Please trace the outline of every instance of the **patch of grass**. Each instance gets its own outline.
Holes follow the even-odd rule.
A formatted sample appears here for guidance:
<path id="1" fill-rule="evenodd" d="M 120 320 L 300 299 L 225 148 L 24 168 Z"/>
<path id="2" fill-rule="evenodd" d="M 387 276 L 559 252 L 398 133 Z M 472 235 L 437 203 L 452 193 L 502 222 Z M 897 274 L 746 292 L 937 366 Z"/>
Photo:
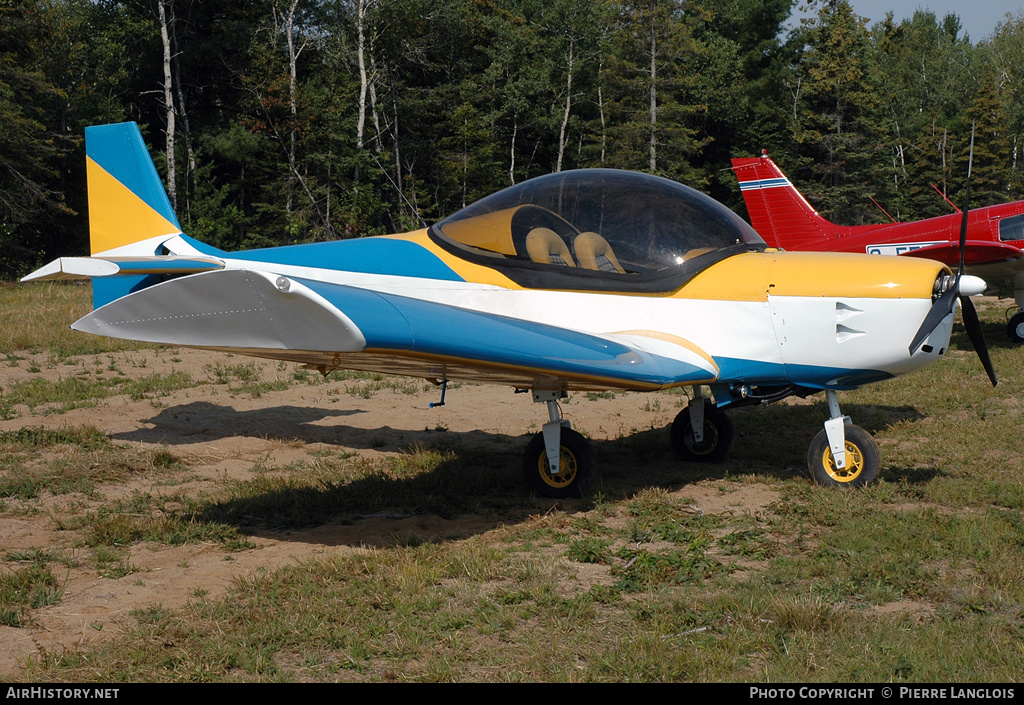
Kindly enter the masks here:
<path id="1" fill-rule="evenodd" d="M 138 567 L 131 564 L 123 550 L 110 546 L 101 545 L 95 547 L 94 558 L 98 575 L 103 578 L 118 579 L 139 571 Z"/>
<path id="2" fill-rule="evenodd" d="M 151 542 L 170 545 L 180 545 L 205 541 L 219 543 L 228 550 L 240 550 L 253 547 L 235 526 L 212 520 L 199 520 L 197 516 L 202 503 L 191 498 L 179 495 L 168 497 L 154 496 L 147 493 L 135 493 L 131 498 L 102 506 L 95 511 L 86 512 L 81 529 L 84 542 L 91 547 L 124 547 L 140 542 Z"/>
<path id="3" fill-rule="evenodd" d="M 412 395 L 424 391 L 424 385 L 414 380 L 408 378 L 389 376 L 377 373 L 365 373 L 351 372 L 341 378 L 348 380 L 353 379 L 359 383 L 346 386 L 344 391 L 350 395 L 366 399 L 372 398 L 379 390 L 390 390 L 401 394 Z M 457 389 L 459 385 L 449 384 L 449 389 Z M 429 388 L 434 388 L 434 385 L 429 385 Z"/>
<path id="4" fill-rule="evenodd" d="M 258 381 L 260 377 L 260 371 L 255 362 L 241 363 L 230 365 L 218 362 L 211 364 L 204 365 L 204 369 L 210 377 L 212 382 L 216 384 L 231 384 L 237 380 L 244 383 Z"/>
<path id="5" fill-rule="evenodd" d="M 176 390 L 194 386 L 191 377 L 187 372 L 173 372 L 168 374 L 153 374 L 136 378 L 120 377 L 108 378 L 73 376 L 52 381 L 40 378 L 13 383 L 0 393 L 0 408 L 12 408 L 20 404 L 26 405 L 31 413 L 64 413 L 73 409 L 94 406 L 97 400 L 118 394 L 126 394 L 134 400 L 167 395 Z"/>
<path id="6" fill-rule="evenodd" d="M 725 569 L 722 563 L 707 554 L 711 544 L 709 537 L 694 536 L 690 543 L 663 550 L 649 550 L 645 548 L 623 548 L 615 554 L 625 563 L 612 569 L 612 574 L 618 577 L 618 587 L 624 591 L 631 592 L 650 589 L 655 586 L 688 583 L 707 579 L 716 573 Z"/>
<path id="7" fill-rule="evenodd" d="M 717 539 L 715 543 L 720 547 L 725 555 L 732 555 L 750 559 L 766 559 L 772 555 L 772 546 L 769 541 L 764 530 L 756 529 L 741 529 L 733 531 Z"/>
<path id="8" fill-rule="evenodd" d="M 6 355 L 9 361 L 16 352 L 23 351 L 37 352 L 45 351 L 57 361 L 80 355 L 158 347 L 153 345 L 109 338 L 72 331 L 69 325 L 92 310 L 91 287 L 89 283 L 64 283 L 38 282 L 21 284 L 0 281 L 0 354 Z"/>
<path id="9" fill-rule="evenodd" d="M 584 537 L 573 542 L 567 550 L 567 556 L 572 560 L 583 563 L 610 564 L 612 560 L 612 553 L 610 549 L 612 541 L 608 539 L 602 539 L 595 537 Z"/>
<path id="10" fill-rule="evenodd" d="M 188 389 L 196 384 L 189 373 L 180 370 L 165 374 L 154 373 L 144 377 L 131 379 L 119 385 L 120 393 L 127 394 L 132 399 L 137 401 L 142 399 L 166 396 L 181 389 Z"/>
<path id="11" fill-rule="evenodd" d="M 179 460 L 166 449 L 144 450 L 125 445 L 111 443 L 106 435 L 92 426 L 53 428 L 29 427 L 0 433 L 0 497 L 35 498 L 45 491 L 55 494 L 66 494 L 72 492 L 91 494 L 99 483 L 111 483 L 142 475 L 168 471 L 176 472 L 184 469 Z"/>
<path id="12" fill-rule="evenodd" d="M 110 442 L 105 434 L 93 426 L 80 426 L 55 429 L 40 427 L 25 427 L 11 431 L 0 431 L 0 451 L 5 452 L 22 449 L 29 449 L 50 448 L 56 445 L 64 445 L 77 447 L 86 450 L 95 450 L 107 446 Z"/>
<path id="13" fill-rule="evenodd" d="M 272 391 L 283 391 L 291 386 L 291 380 L 281 377 L 266 381 L 262 377 L 262 368 L 255 362 L 228 365 L 217 363 L 209 365 L 203 367 L 214 383 L 229 385 L 229 391 L 233 393 L 248 394 L 255 398 Z"/>
<path id="14" fill-rule="evenodd" d="M 29 565 L 9 571 L 0 571 L 0 624 L 15 627 L 24 627 L 29 619 L 26 610 L 40 608 L 57 602 L 63 594 L 66 584 L 66 580 L 62 582 L 41 562 L 33 562 Z"/>

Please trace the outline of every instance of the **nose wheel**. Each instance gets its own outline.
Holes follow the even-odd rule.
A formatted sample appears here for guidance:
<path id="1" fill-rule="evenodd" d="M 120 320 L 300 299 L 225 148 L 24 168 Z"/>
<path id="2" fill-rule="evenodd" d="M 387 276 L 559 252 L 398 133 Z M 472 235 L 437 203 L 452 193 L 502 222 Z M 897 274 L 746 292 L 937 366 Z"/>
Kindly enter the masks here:
<path id="1" fill-rule="evenodd" d="M 826 397 L 829 408 L 830 418 L 812 442 L 808 452 L 808 467 L 815 481 L 827 487 L 862 487 L 872 483 L 878 472 L 880 455 L 878 445 L 872 436 L 862 428 L 851 423 L 849 417 L 842 414 L 835 391 L 826 389 Z"/>
<path id="2" fill-rule="evenodd" d="M 873 437 L 866 430 L 854 425 L 846 425 L 844 444 L 846 460 L 844 468 L 838 466 L 833 455 L 825 429 L 820 431 L 811 444 L 808 454 L 808 466 L 815 481 L 819 484 L 830 487 L 862 487 L 871 483 L 876 477 L 879 467 L 879 448 Z"/>

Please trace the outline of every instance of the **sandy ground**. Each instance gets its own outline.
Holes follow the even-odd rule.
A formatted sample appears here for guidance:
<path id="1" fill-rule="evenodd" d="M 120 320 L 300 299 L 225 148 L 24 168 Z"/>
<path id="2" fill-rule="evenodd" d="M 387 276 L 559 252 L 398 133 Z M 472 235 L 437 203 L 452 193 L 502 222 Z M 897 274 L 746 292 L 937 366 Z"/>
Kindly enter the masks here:
<path id="1" fill-rule="evenodd" d="M 167 448 L 193 471 L 173 491 L 214 492 L 230 479 L 251 479 L 254 464 L 281 466 L 304 459 L 315 448 L 345 449 L 366 456 L 402 452 L 436 433 L 460 434 L 460 441 L 519 458 L 529 437 L 546 419 L 545 408 L 505 388 L 465 385 L 449 390 L 444 408 L 429 408 L 440 396 L 436 389 L 406 393 L 385 387 L 366 398 L 345 392 L 345 388 L 362 382 L 293 383 L 288 389 L 261 394 L 232 393 L 227 384 L 214 384 L 210 366 L 250 364 L 252 360 L 193 350 L 153 350 L 91 356 L 57 364 L 40 354 L 1 364 L 0 386 L 40 377 L 52 380 L 112 369 L 133 377 L 186 371 L 197 384 L 158 398 L 135 401 L 123 395 L 98 400 L 96 406 L 59 413 L 17 407 L 18 417 L 0 422 L 0 431 L 30 426 L 62 427 L 91 424 L 107 433 L 113 441 L 146 449 Z M 132 547 L 129 560 L 139 571 L 120 578 L 100 578 L 86 547 L 75 546 L 75 537 L 56 529 L 54 519 L 69 502 L 100 504 L 137 492 L 160 492 L 154 477 L 101 488 L 95 498 L 78 495 L 45 496 L 24 502 L 9 500 L 0 515 L 0 554 L 34 549 L 62 551 L 83 557 L 69 573 L 63 598 L 54 605 L 32 611 L 32 622 L 20 628 L 0 627 L 0 673 L 14 674 L 30 659 L 100 642 L 129 622 L 130 611 L 160 605 L 173 610 L 202 590 L 215 599 L 227 591 L 236 578 L 298 562 L 388 545 L 404 534 L 453 540 L 494 530 L 497 520 L 479 514 L 456 517 L 382 515 L 362 517 L 353 523 L 324 525 L 308 531 L 258 532 L 250 537 L 258 548 L 227 554 L 220 545 L 153 546 L 141 543 Z M 562 406 L 565 416 L 598 443 L 646 429 L 665 429 L 677 412 L 678 396 L 636 393 L 598 399 L 570 401 Z M 751 484 L 727 494 L 717 491 L 713 478 L 686 485 L 681 491 L 705 512 L 760 511 L 776 498 L 764 485 Z M 290 377 L 297 366 L 255 361 L 265 378 Z"/>

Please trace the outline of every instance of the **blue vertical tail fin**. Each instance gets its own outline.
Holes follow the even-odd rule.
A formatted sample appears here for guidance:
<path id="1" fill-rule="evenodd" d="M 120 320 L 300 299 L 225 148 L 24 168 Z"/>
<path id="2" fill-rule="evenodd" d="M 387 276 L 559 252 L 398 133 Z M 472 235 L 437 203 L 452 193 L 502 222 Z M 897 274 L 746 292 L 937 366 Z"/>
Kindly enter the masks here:
<path id="1" fill-rule="evenodd" d="M 119 254 L 136 255 L 159 254 L 159 240 L 181 233 L 181 228 L 137 125 L 133 123 L 116 124 L 86 127 L 86 141 L 90 234 L 90 248 L 93 255 L 115 251 Z"/>

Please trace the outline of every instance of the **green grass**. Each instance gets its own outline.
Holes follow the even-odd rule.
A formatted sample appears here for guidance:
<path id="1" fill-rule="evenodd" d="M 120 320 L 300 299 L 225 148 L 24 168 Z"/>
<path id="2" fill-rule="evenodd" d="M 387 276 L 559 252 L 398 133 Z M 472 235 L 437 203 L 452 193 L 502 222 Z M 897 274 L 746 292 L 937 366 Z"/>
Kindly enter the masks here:
<path id="1" fill-rule="evenodd" d="M 58 602 L 63 594 L 66 583 L 57 578 L 43 562 L 33 561 L 28 565 L 9 570 L 0 571 L 0 625 L 21 627 L 32 621 L 30 609 L 38 609 Z"/>
<path id="2" fill-rule="evenodd" d="M 34 499 L 44 492 L 56 495 L 74 493 L 91 494 L 100 483 L 115 483 L 142 476 L 180 472 L 185 469 L 173 454 L 165 450 L 143 450 L 110 442 L 107 436 L 93 426 L 52 429 L 27 427 L 14 431 L 0 432 L 0 498 L 9 497 L 23 500 Z"/>
<path id="3" fill-rule="evenodd" d="M 126 547 L 142 541 L 170 545 L 179 545 L 203 542 L 220 543 L 226 550 L 241 550 L 252 546 L 236 526 L 214 520 L 196 520 L 197 502 L 188 496 L 155 496 L 149 493 L 135 493 L 132 497 L 102 505 L 95 511 L 86 512 L 80 524 L 84 543 L 91 547 Z"/>
<path id="4" fill-rule="evenodd" d="M 97 400 L 124 393 L 134 400 L 164 396 L 178 390 L 194 386 L 191 376 L 185 372 L 176 371 L 168 374 L 153 373 L 142 377 L 133 378 L 118 376 L 106 378 L 89 375 L 66 377 L 53 381 L 37 378 L 11 384 L 0 392 L 0 408 L 14 409 L 17 405 L 26 405 L 31 414 L 38 410 L 47 413 L 64 413 L 73 409 L 94 406 Z"/>
<path id="5" fill-rule="evenodd" d="M 156 347 L 152 345 L 85 334 L 70 330 L 69 325 L 92 310 L 91 289 L 88 283 L 57 283 L 41 282 L 22 284 L 0 282 L 0 353 L 10 359 L 21 353 L 47 351 L 55 360 L 73 356 Z"/>

